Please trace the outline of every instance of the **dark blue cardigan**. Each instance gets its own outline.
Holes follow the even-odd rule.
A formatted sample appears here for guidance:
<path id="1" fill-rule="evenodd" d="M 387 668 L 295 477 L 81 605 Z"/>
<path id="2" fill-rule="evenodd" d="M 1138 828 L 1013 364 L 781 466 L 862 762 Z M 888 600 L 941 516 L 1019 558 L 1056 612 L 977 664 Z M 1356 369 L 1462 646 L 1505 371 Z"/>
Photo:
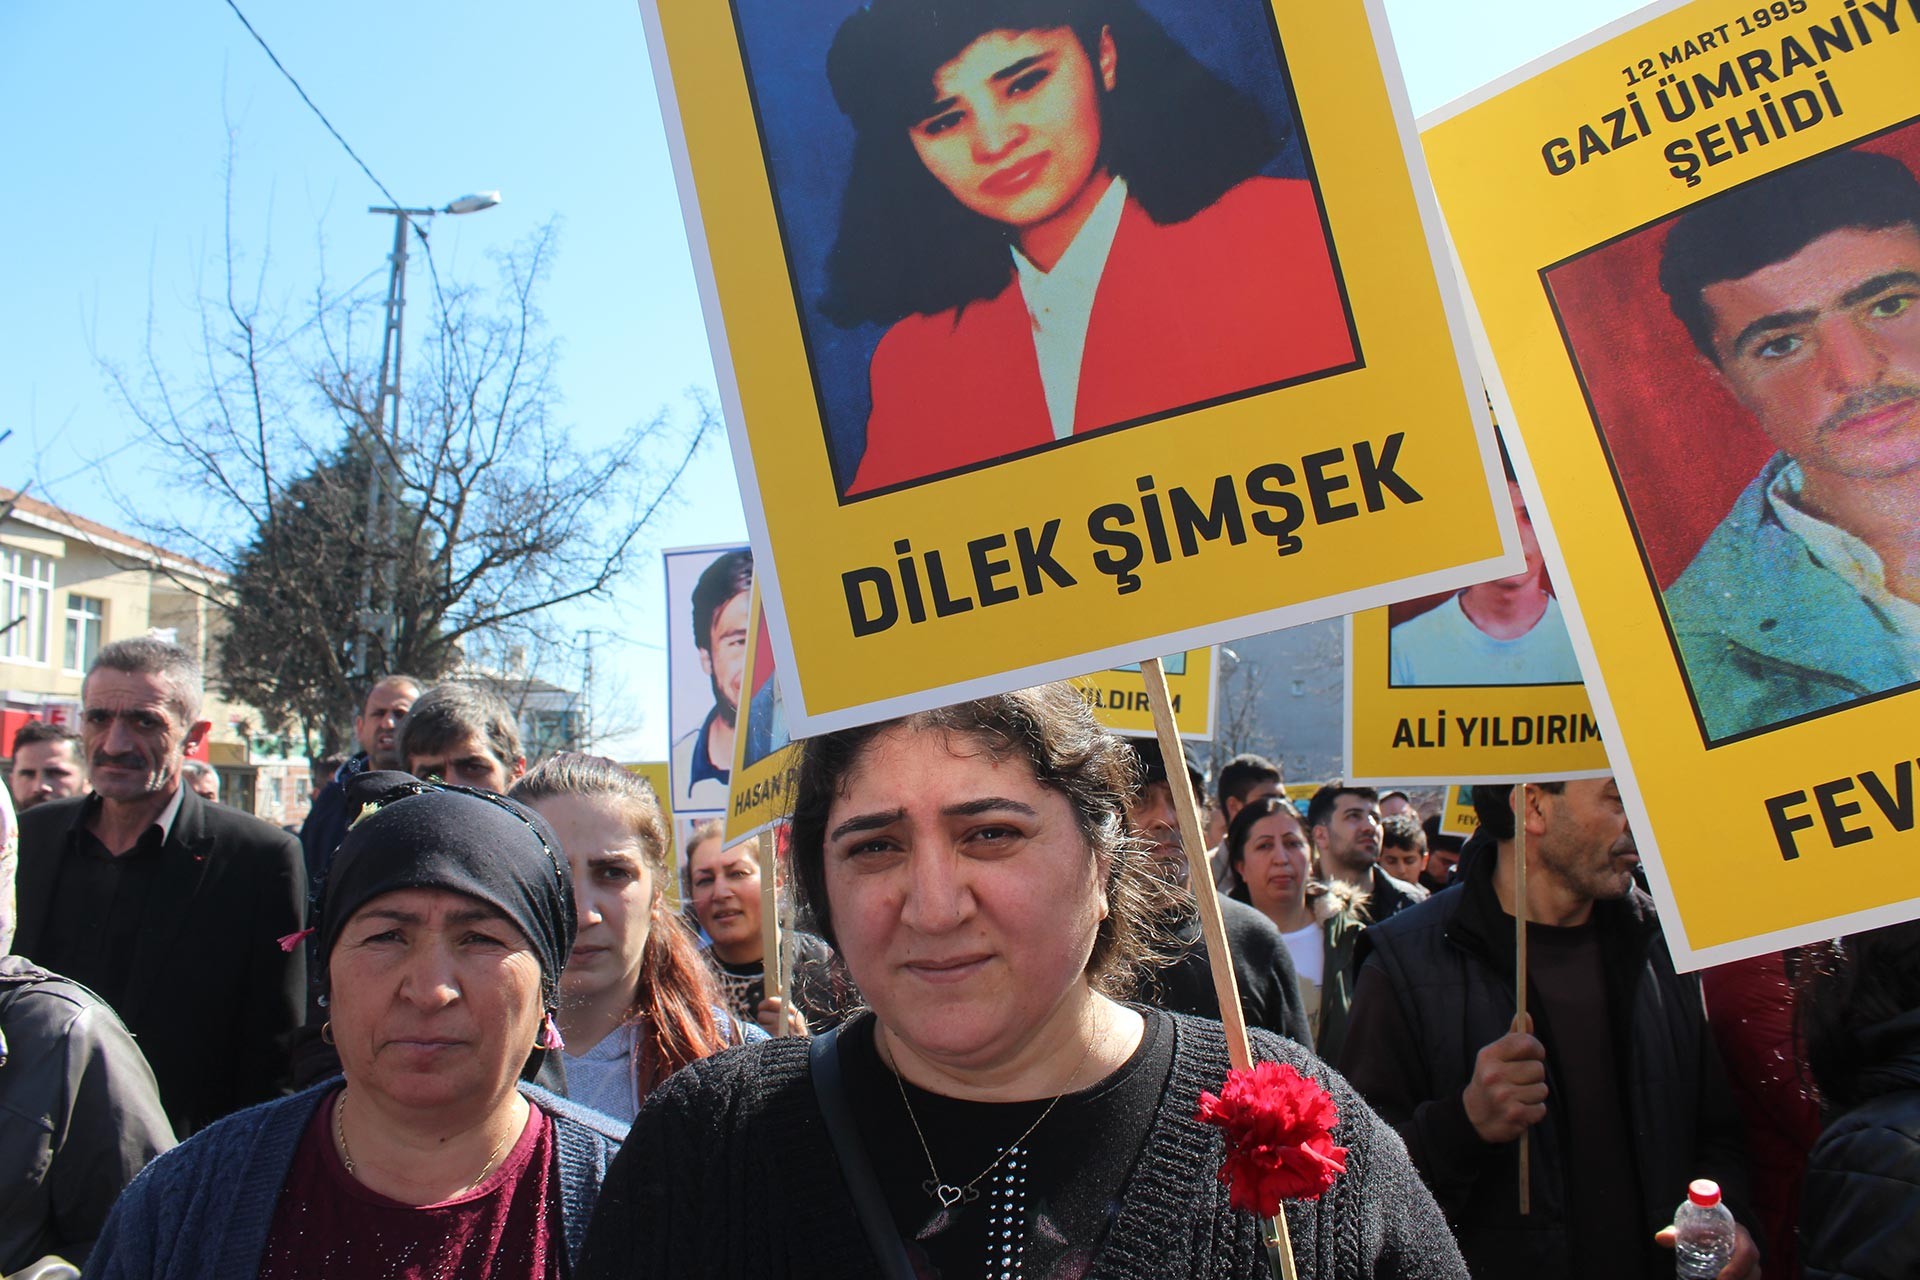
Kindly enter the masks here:
<path id="1" fill-rule="evenodd" d="M 255 1280 L 281 1192 L 300 1139 L 321 1101 L 340 1084 L 336 1078 L 289 1097 L 261 1104 L 226 1117 L 150 1163 L 118 1198 L 83 1274 L 108 1280 Z M 568 1271 L 576 1261 L 606 1171 L 626 1135 L 627 1126 L 525 1083 L 520 1090 L 553 1121 Z"/>

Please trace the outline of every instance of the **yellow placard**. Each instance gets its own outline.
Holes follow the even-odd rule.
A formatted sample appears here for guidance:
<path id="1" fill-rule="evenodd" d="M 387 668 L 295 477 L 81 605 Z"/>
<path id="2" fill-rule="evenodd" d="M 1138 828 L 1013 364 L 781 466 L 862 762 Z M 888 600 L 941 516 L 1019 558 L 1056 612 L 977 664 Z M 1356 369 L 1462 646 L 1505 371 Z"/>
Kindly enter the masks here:
<path id="1" fill-rule="evenodd" d="M 1212 646 L 1168 656 L 1162 663 L 1180 737 L 1205 741 L 1213 738 L 1217 667 Z M 1094 709 L 1095 718 L 1108 728 L 1126 735 L 1148 736 L 1156 731 L 1140 665 L 1136 663 L 1080 677 L 1073 681 Z"/>
<path id="2" fill-rule="evenodd" d="M 768 635 L 758 584 L 751 593 L 746 670 L 746 695 L 742 698 L 726 816 L 725 843 L 729 847 L 790 816 L 795 769 L 798 765 L 800 751 L 787 732 L 784 702 Z"/>
<path id="3" fill-rule="evenodd" d="M 652 789 L 661 809 L 664 829 L 668 840 L 667 862 L 670 867 L 678 867 L 681 860 L 671 802 L 669 764 L 665 761 L 625 763 L 623 767 L 643 778 Z M 663 887 L 666 896 L 677 910 L 681 901 L 679 876 L 673 875 Z"/>
<path id="4" fill-rule="evenodd" d="M 1516 456 L 1582 656 L 1676 964 L 1688 970 L 1920 915 L 1920 877 L 1895 871 L 1920 853 L 1912 800 L 1915 691 L 1909 578 L 1880 569 L 1912 562 L 1913 536 L 1882 515 L 1913 510 L 1920 477 L 1920 179 L 1920 13 L 1913 6 L 1784 0 L 1781 4 L 1667 3 L 1641 12 L 1432 117 L 1422 137 L 1486 341 L 1495 411 L 1518 430 Z"/>
<path id="5" fill-rule="evenodd" d="M 1107 0 L 1089 28 L 957 31 L 924 0 L 641 0 L 792 731 L 802 736 L 996 691 L 1015 689 L 1478 581 L 1518 563 L 1484 407 L 1379 0 L 1277 6 L 1269 0 Z"/>
<path id="6" fill-rule="evenodd" d="M 1304 815 L 1307 807 L 1313 797 L 1326 783 L 1322 782 L 1284 783 L 1284 792 L 1289 801 Z"/>
<path id="7" fill-rule="evenodd" d="M 1450 781 L 1557 780 L 1604 775 L 1609 771 L 1597 721 L 1583 687 L 1577 654 L 1533 527 L 1531 512 L 1516 480 L 1506 484 L 1526 564 L 1518 574 L 1349 616 L 1345 644 L 1346 754 L 1350 776 L 1358 782 L 1401 785 Z"/>
<path id="8" fill-rule="evenodd" d="M 1471 787 L 1467 785 L 1449 785 L 1446 789 L 1444 807 L 1441 813 L 1438 830 L 1441 834 L 1465 838 L 1472 836 L 1478 827 L 1478 815 L 1472 799 Z"/>

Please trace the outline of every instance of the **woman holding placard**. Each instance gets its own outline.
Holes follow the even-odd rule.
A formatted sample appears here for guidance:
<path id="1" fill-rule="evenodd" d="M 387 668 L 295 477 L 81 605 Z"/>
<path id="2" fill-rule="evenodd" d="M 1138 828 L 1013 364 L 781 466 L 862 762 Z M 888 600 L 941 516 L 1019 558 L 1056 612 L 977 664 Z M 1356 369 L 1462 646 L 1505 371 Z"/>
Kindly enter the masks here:
<path id="1" fill-rule="evenodd" d="M 695 1063 L 654 1092 L 612 1172 L 580 1272 L 584 1276 L 1070 1275 L 1252 1277 L 1268 1273 L 1258 1216 L 1235 1206 L 1254 1194 L 1237 1171 L 1223 1183 L 1223 1138 L 1195 1115 L 1229 1075 L 1221 1026 L 1120 1003 L 1148 949 L 1142 931 L 1159 889 L 1122 822 L 1134 778 L 1131 751 L 1102 729 L 1073 688 L 1053 685 L 809 739 L 795 792 L 795 877 L 824 934 L 835 944 L 872 1011 L 829 1034 Z M 1308 1173 L 1275 1172 L 1304 1276 L 1465 1276 L 1450 1235 L 1398 1139 L 1347 1086 L 1298 1045 L 1258 1032 L 1253 1045 L 1273 1088 L 1325 1123 L 1287 1150 Z"/>

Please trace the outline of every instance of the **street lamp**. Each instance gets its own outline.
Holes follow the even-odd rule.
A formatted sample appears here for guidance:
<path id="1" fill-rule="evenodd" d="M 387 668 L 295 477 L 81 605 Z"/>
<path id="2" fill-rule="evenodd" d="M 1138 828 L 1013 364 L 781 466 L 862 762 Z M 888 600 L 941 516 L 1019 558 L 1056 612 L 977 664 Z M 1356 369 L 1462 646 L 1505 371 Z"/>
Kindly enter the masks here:
<path id="1" fill-rule="evenodd" d="M 367 535 L 370 548 L 393 529 L 397 487 L 392 476 L 400 446 L 401 355 L 409 231 L 413 221 L 442 214 L 461 215 L 491 209 L 502 201 L 499 190 L 464 195 L 441 208 L 370 207 L 369 212 L 395 217 L 385 329 L 377 397 L 370 426 L 370 471 L 367 506 Z M 376 569 L 370 560 L 363 568 L 354 670 L 363 681 L 375 674 L 370 669 L 373 640 L 380 635 L 390 659 L 396 631 L 392 608 L 394 567 L 389 557 L 378 569 L 384 606 L 378 613 L 373 609 Z"/>

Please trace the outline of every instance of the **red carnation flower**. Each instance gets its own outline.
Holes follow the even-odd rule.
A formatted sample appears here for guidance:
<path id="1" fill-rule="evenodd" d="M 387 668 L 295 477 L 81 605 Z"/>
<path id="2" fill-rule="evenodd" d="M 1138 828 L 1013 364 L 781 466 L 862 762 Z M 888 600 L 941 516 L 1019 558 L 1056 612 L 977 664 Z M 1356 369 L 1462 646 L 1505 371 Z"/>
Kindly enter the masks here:
<path id="1" fill-rule="evenodd" d="M 1333 1144 L 1331 1131 L 1339 1116 L 1330 1094 L 1290 1066 L 1263 1061 L 1250 1070 L 1231 1070 L 1220 1095 L 1202 1092 L 1196 1119 L 1218 1125 L 1225 1131 L 1226 1157 L 1218 1176 L 1229 1188 L 1231 1205 L 1270 1219 L 1278 1213 L 1283 1199 L 1316 1199 L 1345 1171 L 1347 1149 Z"/>

